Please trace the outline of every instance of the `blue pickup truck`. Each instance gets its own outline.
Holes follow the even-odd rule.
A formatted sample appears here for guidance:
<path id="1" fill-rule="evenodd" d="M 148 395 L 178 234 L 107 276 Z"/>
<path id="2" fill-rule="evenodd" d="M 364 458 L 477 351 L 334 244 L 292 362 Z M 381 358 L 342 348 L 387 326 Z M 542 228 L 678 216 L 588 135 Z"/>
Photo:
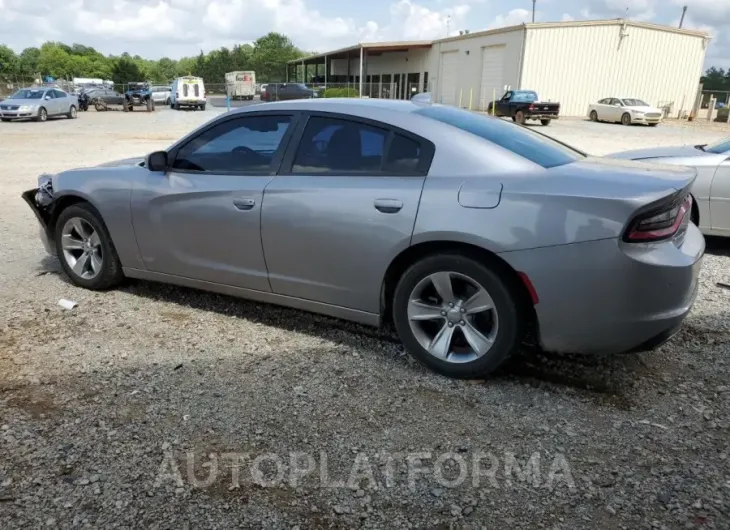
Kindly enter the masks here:
<path id="1" fill-rule="evenodd" d="M 144 106 L 147 111 L 154 111 L 155 107 L 149 83 L 133 82 L 135 83 L 129 83 L 128 88 L 124 95 L 125 98 L 124 111 L 132 111 L 135 106 Z"/>
<path id="2" fill-rule="evenodd" d="M 559 118 L 560 103 L 554 102 L 540 102 L 537 92 L 530 90 L 509 90 L 497 101 L 489 104 L 487 109 L 488 113 L 502 117 L 511 117 L 513 121 L 524 126 L 527 120 L 539 120 L 543 126 L 549 125 L 551 120 Z"/>

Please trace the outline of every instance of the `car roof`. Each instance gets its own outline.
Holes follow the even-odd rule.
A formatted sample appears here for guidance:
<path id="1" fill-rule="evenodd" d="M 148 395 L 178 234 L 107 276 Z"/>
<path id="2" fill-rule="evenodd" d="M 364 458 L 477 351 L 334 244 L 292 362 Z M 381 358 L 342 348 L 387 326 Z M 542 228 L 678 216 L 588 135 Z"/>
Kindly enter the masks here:
<path id="1" fill-rule="evenodd" d="M 353 111 L 359 113 L 368 108 L 408 113 L 421 109 L 428 104 L 411 102 L 406 100 L 398 100 L 361 98 L 315 98 L 309 99 L 288 100 L 255 104 L 236 109 L 230 112 L 241 113 L 270 109 L 302 110 L 338 112 L 346 113 Z"/>

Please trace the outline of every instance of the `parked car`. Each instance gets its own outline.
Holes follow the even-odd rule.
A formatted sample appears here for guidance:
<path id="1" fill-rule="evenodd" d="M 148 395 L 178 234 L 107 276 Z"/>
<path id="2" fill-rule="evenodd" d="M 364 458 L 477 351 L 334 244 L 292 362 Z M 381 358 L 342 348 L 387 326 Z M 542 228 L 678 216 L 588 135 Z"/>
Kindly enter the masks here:
<path id="1" fill-rule="evenodd" d="M 79 96 L 79 103 L 81 110 L 87 110 L 89 106 L 93 106 L 98 111 L 107 111 L 109 106 L 120 106 L 124 105 L 126 100 L 125 95 L 118 92 L 110 88 L 95 88 L 82 92 Z"/>
<path id="2" fill-rule="evenodd" d="M 127 277 L 177 284 L 312 311 L 376 326 L 392 322 L 408 352 L 435 371 L 458 378 L 488 375 L 516 351 L 528 332 L 547 350 L 596 354 L 652 349 L 674 334 L 694 304 L 705 239 L 689 218 L 693 169 L 594 158 L 525 127 L 448 106 L 376 99 L 316 99 L 249 106 L 224 113 L 191 132 L 167 149 L 139 158 L 41 176 L 36 187 L 22 194 L 39 221 L 44 248 L 58 256 L 64 271 L 75 285 L 94 290 L 111 288 Z"/>
<path id="3" fill-rule="evenodd" d="M 692 167 L 697 171 L 697 177 L 692 186 L 691 191 L 694 198 L 691 219 L 706 235 L 730 237 L 730 138 L 713 144 L 707 144 L 663 147 L 632 150 L 612 154 L 608 157 L 640 161 Z"/>
<path id="4" fill-rule="evenodd" d="M 652 106 L 640 99 L 632 98 L 612 98 L 600 99 L 597 103 L 590 104 L 588 110 L 588 116 L 593 121 L 601 121 L 621 123 L 624 125 L 639 124 L 646 124 L 650 126 L 657 126 L 662 120 L 663 113 L 661 109 Z"/>
<path id="5" fill-rule="evenodd" d="M 78 102 L 77 97 L 62 90 L 55 88 L 36 87 L 20 89 L 0 103 L 0 121 L 7 122 L 15 119 L 30 118 L 44 123 L 49 117 L 64 116 L 74 120 L 77 116 Z"/>
<path id="6" fill-rule="evenodd" d="M 261 96 L 261 100 L 266 102 L 286 100 L 319 98 L 319 91 L 308 88 L 304 83 L 270 83 L 262 87 Z"/>
<path id="7" fill-rule="evenodd" d="M 156 105 L 157 104 L 170 105 L 171 99 L 171 86 L 167 85 L 155 85 L 150 88 L 152 99 Z"/>
<path id="8" fill-rule="evenodd" d="M 184 107 L 196 109 L 205 110 L 207 103 L 204 83 L 202 78 L 193 76 L 185 76 L 174 80 L 171 89 L 170 108 L 179 110 Z"/>
<path id="9" fill-rule="evenodd" d="M 543 126 L 548 126 L 553 119 L 559 119 L 560 103 L 552 102 L 544 102 L 540 101 L 537 93 L 531 90 L 510 90 L 505 93 L 502 98 L 494 103 L 490 102 L 487 108 L 487 112 L 499 117 L 511 117 L 512 120 L 520 124 L 524 124 L 529 120 L 539 120 Z"/>

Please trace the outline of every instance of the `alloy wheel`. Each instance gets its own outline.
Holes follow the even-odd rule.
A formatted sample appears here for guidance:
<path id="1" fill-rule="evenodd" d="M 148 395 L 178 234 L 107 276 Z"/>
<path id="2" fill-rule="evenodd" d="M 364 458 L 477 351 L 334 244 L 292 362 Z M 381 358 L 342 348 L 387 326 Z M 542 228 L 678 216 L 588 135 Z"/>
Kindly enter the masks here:
<path id="1" fill-rule="evenodd" d="M 499 330 L 499 322 L 495 304 L 486 289 L 473 279 L 461 273 L 443 271 L 431 274 L 423 279 L 414 287 L 408 300 L 408 320 L 412 333 L 423 348 L 439 360 L 451 363 L 462 363 L 471 362 L 484 356 L 492 348 Z"/>
<path id="2" fill-rule="evenodd" d="M 63 226 L 61 244 L 64 259 L 73 272 L 82 279 L 89 280 L 96 278 L 101 272 L 103 261 L 102 245 L 98 233 L 88 221 L 79 217 L 72 217 Z"/>

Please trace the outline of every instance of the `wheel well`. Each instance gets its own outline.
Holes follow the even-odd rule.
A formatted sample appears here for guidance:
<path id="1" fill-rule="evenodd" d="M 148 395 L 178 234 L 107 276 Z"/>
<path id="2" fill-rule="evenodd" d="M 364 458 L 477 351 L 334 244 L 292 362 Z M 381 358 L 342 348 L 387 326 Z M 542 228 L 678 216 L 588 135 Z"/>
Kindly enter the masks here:
<path id="1" fill-rule="evenodd" d="M 71 195 L 68 195 L 61 197 L 54 202 L 51 216 L 49 220 L 48 227 L 49 234 L 52 238 L 55 233 L 55 226 L 58 218 L 63 210 L 74 204 L 85 203 L 93 207 L 88 201 L 80 197 Z"/>
<path id="2" fill-rule="evenodd" d="M 692 196 L 692 200 L 691 215 L 690 220 L 697 226 L 699 226 L 699 209 L 696 201 L 694 197 L 695 196 Z"/>
<path id="3" fill-rule="evenodd" d="M 381 324 L 390 326 L 393 322 L 392 313 L 392 305 L 395 291 L 398 281 L 408 268 L 418 261 L 428 256 L 441 253 L 458 253 L 472 258 L 491 267 L 495 271 L 506 281 L 508 288 L 517 295 L 517 300 L 520 313 L 528 319 L 527 326 L 531 332 L 537 328 L 537 319 L 531 295 L 518 273 L 510 265 L 497 255 L 481 247 L 465 243 L 446 241 L 432 241 L 411 246 L 399 254 L 391 263 L 386 272 L 381 291 Z"/>

